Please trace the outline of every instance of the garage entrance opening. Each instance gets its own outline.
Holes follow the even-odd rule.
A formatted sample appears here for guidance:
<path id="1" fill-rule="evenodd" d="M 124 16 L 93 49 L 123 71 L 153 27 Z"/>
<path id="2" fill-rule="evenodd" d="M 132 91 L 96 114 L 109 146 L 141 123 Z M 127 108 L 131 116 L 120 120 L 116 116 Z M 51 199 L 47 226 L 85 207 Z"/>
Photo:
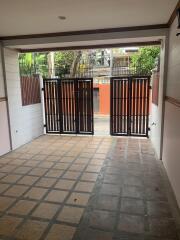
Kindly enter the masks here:
<path id="1" fill-rule="evenodd" d="M 85 134 L 105 136 L 107 135 L 128 136 L 137 136 L 148 137 L 151 94 L 150 93 L 150 78 L 152 71 L 156 66 L 160 51 L 159 46 L 148 46 L 144 47 L 131 47 L 108 49 L 71 50 L 58 52 L 43 53 L 44 55 L 37 53 L 33 55 L 34 59 L 30 72 L 34 74 L 40 73 L 43 77 L 44 81 L 44 93 L 45 127 L 47 133 L 66 134 Z M 27 74 L 28 70 L 24 64 L 26 55 L 22 55 L 22 63 L 20 60 L 20 65 L 21 75 Z M 156 91 L 158 88 L 158 78 L 155 85 Z M 153 102 L 158 98 L 157 93 L 153 98 Z M 44 65 L 41 63 L 44 58 Z"/>
<path id="2" fill-rule="evenodd" d="M 93 81 L 93 91 L 94 97 L 93 95 L 94 111 L 94 131 L 95 135 L 97 135 L 106 136 L 110 134 L 110 77 L 103 77 L 97 78 L 96 76 Z"/>

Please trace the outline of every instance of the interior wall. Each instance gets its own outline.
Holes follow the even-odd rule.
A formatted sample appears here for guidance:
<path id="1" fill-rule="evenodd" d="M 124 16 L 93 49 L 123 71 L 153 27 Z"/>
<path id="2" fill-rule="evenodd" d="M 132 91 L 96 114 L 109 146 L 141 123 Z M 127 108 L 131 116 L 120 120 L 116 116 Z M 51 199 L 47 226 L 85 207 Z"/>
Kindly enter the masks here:
<path id="1" fill-rule="evenodd" d="M 163 162 L 165 167 L 172 186 L 179 206 L 180 208 L 180 185 L 179 187 L 180 181 L 180 144 L 180 77 L 179 79 L 180 73 L 180 37 L 176 37 L 176 33 L 180 31 L 177 30 L 177 18 L 171 27 L 170 31 L 169 44 L 169 59 L 168 64 L 167 83 L 166 96 L 175 99 L 172 101 L 165 100 L 165 117 L 164 126 L 163 149 Z"/>
<path id="2" fill-rule="evenodd" d="M 164 82 L 165 74 L 166 70 L 165 69 L 166 62 L 167 44 L 167 37 L 166 39 L 162 41 L 161 47 L 160 60 L 160 73 L 159 84 L 159 88 L 158 105 L 156 105 L 152 103 L 151 108 L 150 127 L 151 131 L 150 132 L 150 137 L 156 153 L 158 159 L 161 159 L 162 157 L 162 144 L 161 146 L 162 140 L 162 124 L 163 106 L 164 96 L 164 92 L 165 80 Z"/>
<path id="3" fill-rule="evenodd" d="M 4 54 L 5 66 L 7 86 L 8 98 L 9 108 L 10 122 L 12 142 L 12 148 L 15 149 L 20 146 L 43 134 L 43 119 L 42 108 L 41 104 L 37 104 L 25 106 L 22 106 L 21 95 L 20 77 L 19 72 L 18 56 L 18 52 L 14 50 L 4 48 Z"/>
<path id="4" fill-rule="evenodd" d="M 0 47 L 0 156 L 10 151 L 10 146 L 9 129 L 8 121 L 7 108 L 7 100 L 5 96 L 4 82 L 3 71 L 2 63 L 1 52 L 1 45 Z"/>

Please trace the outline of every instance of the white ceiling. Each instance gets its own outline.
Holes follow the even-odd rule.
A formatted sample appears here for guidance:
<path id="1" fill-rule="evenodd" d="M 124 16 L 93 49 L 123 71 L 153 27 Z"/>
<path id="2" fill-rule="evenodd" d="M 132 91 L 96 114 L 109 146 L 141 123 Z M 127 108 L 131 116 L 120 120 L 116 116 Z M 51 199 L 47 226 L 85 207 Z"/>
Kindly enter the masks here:
<path id="1" fill-rule="evenodd" d="M 7 36 L 31 34 L 47 33 L 82 30 L 106 28 L 123 27 L 162 24 L 167 23 L 178 1 L 179 0 L 0 0 L 0 36 Z M 63 21 L 57 18 L 61 15 L 65 16 L 68 18 Z"/>

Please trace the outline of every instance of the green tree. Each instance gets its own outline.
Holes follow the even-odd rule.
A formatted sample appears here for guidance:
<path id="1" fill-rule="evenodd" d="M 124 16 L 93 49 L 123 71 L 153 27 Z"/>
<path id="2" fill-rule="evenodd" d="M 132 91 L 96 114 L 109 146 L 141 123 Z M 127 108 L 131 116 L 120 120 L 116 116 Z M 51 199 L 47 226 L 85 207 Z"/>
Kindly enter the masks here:
<path id="1" fill-rule="evenodd" d="M 59 52 L 55 52 L 54 60 L 55 68 L 55 74 L 56 76 L 60 76 L 60 77 L 66 74 L 70 74 L 71 66 L 72 66 L 75 55 L 75 52 L 73 51 L 61 51 Z"/>
<path id="2" fill-rule="evenodd" d="M 33 74 L 40 73 L 44 76 L 46 76 L 48 71 L 47 60 L 47 54 L 49 53 L 21 53 L 23 54 L 19 54 L 19 59 L 20 71 L 21 75 L 29 75 Z"/>
<path id="3" fill-rule="evenodd" d="M 156 46 L 151 46 L 147 47 L 141 47 L 138 52 L 131 56 L 131 68 L 136 68 L 136 71 L 139 73 L 147 74 L 151 74 L 151 70 L 154 69 L 155 65 L 156 65 L 156 61 L 160 54 L 160 47 Z"/>

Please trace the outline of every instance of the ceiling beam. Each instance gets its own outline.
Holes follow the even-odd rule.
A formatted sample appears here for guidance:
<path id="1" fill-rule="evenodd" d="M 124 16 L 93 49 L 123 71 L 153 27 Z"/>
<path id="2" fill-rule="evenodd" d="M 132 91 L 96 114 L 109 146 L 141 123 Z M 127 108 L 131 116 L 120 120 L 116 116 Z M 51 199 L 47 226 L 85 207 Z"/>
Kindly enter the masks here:
<path id="1" fill-rule="evenodd" d="M 62 32 L 52 33 L 36 34 L 26 35 L 8 36 L 0 37 L 0 41 L 12 40 L 23 39 L 27 39 L 42 38 L 53 37 L 70 36 L 81 35 L 96 34 L 109 33 L 124 32 L 133 31 L 146 30 L 163 29 L 168 28 L 168 24 L 159 24 L 155 25 L 148 25 L 142 26 L 124 27 L 114 28 L 96 29 L 90 30 L 74 31 Z"/>
<path id="2" fill-rule="evenodd" d="M 161 41 L 148 41 L 146 42 L 134 42 L 128 43 L 110 44 L 92 45 L 73 46 L 62 47 L 46 48 L 26 49 L 19 49 L 18 51 L 22 53 L 33 52 L 42 52 L 57 51 L 74 50 L 79 50 L 92 49 L 109 48 L 129 47 L 147 46 L 154 45 L 160 45 L 161 43 Z"/>
<path id="3" fill-rule="evenodd" d="M 169 28 L 171 26 L 175 19 L 177 15 L 177 11 L 180 7 L 180 0 L 179 0 L 173 12 L 172 13 L 170 18 L 167 24 Z"/>

